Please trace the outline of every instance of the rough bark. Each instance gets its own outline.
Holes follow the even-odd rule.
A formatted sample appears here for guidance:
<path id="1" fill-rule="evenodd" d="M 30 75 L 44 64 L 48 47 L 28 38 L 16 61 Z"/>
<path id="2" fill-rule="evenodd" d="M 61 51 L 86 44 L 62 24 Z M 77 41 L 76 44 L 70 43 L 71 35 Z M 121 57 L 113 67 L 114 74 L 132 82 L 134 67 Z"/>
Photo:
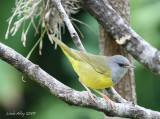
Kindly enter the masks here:
<path id="1" fill-rule="evenodd" d="M 103 98 L 95 97 L 97 102 L 96 104 L 94 101 L 92 101 L 90 97 L 86 91 L 80 92 L 68 87 L 60 82 L 40 68 L 39 66 L 34 64 L 30 61 L 12 49 L 0 43 L 0 59 L 4 60 L 5 61 L 15 67 L 16 69 L 25 74 L 36 82 L 50 91 L 50 92 L 58 97 L 67 103 L 71 105 L 85 107 L 97 110 L 105 113 L 106 115 L 111 116 L 127 117 L 131 118 L 142 119 L 158 119 L 160 116 L 160 112 L 150 110 L 128 102 L 126 103 L 114 103 L 113 101 L 114 108 L 104 99 Z"/>
<path id="2" fill-rule="evenodd" d="M 110 37 L 106 31 L 104 30 L 102 26 L 99 27 L 100 33 L 100 46 L 101 54 L 105 55 L 109 55 L 110 56 L 119 54 L 124 56 L 128 58 L 133 65 L 133 60 L 132 56 L 128 53 L 120 46 L 116 43 L 114 39 Z M 119 83 L 114 86 L 114 87 L 121 96 L 127 100 L 132 102 L 136 103 L 135 83 L 134 78 L 134 72 L 133 70 L 129 70 L 122 79 L 121 79 Z M 110 5 L 112 6 L 115 11 L 116 9 L 116 11 L 126 22 L 128 25 L 130 22 L 130 9 L 129 0 L 119 0 L 117 1 L 109 0 Z M 108 93 L 105 90 L 103 91 L 106 93 Z"/>
<path id="3" fill-rule="evenodd" d="M 132 56 L 149 69 L 153 72 L 158 75 L 160 75 L 160 51 L 159 51 L 155 48 L 152 46 L 142 38 L 125 22 L 119 15 L 109 4 L 105 4 L 103 0 L 79 0 L 78 4 L 80 5 L 86 10 L 92 14 L 103 27 L 109 34 L 110 36 L 116 40 L 116 39 L 120 39 L 121 43 L 117 42 L 120 45 L 128 51 Z M 122 37 L 125 37 L 126 35 L 127 37 L 125 40 L 121 40 Z"/>

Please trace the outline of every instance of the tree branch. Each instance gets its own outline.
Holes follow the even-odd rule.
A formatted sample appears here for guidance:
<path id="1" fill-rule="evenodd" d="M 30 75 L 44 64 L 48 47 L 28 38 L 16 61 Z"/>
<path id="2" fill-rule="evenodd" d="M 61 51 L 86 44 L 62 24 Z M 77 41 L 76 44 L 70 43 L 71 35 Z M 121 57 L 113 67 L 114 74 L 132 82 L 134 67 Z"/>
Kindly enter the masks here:
<path id="1" fill-rule="evenodd" d="M 67 103 L 71 105 L 85 107 L 97 110 L 105 113 L 106 115 L 111 116 L 127 117 L 132 118 L 148 119 L 159 118 L 160 116 L 160 112 L 153 111 L 133 104 L 128 102 L 129 103 L 114 103 L 113 101 L 114 108 L 111 107 L 110 103 L 108 103 L 105 99 L 97 97 L 96 96 L 97 103 L 96 103 L 90 99 L 90 97 L 86 91 L 80 92 L 73 89 L 63 84 L 47 73 L 43 70 L 37 65 L 34 64 L 18 53 L 17 52 L 1 43 L 0 44 L 0 58 L 13 66 L 21 72 L 25 74 L 39 84 L 44 87 L 48 89 L 51 93 L 55 95 Z"/>
<path id="2" fill-rule="evenodd" d="M 79 0 L 78 4 L 80 5 L 94 16 L 98 21 L 104 28 L 114 39 L 118 41 L 117 43 L 126 49 L 132 56 L 149 69 L 156 74 L 160 75 L 160 51 L 153 47 L 142 38 L 125 22 L 116 12 L 110 5 L 108 2 L 108 4 L 104 4 L 104 0 Z M 123 38 L 127 37 L 126 38 L 126 39 Z M 119 40 L 116 39 L 121 39 Z"/>
<path id="3" fill-rule="evenodd" d="M 80 51 L 81 51 L 85 52 L 85 48 L 84 48 L 78 35 L 71 22 L 67 14 L 62 5 L 60 0 L 51 0 L 60 14 L 61 17 L 65 23 L 67 27 L 74 42 Z"/>
<path id="4" fill-rule="evenodd" d="M 127 103 L 127 100 L 126 100 L 119 95 L 116 90 L 112 87 L 104 89 L 107 91 L 107 95 L 116 102 L 121 103 Z"/>

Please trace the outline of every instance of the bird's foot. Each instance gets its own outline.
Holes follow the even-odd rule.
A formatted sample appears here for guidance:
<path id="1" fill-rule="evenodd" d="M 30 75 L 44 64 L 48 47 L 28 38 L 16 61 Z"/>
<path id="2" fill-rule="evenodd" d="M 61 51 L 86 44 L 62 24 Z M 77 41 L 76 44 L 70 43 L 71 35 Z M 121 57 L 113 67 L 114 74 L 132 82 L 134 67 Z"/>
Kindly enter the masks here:
<path id="1" fill-rule="evenodd" d="M 95 100 L 96 95 L 92 94 L 92 93 L 86 85 L 79 79 L 80 82 L 84 87 L 87 91 L 89 95 L 94 102 L 96 102 L 96 98 Z"/>
<path id="2" fill-rule="evenodd" d="M 114 101 L 111 100 L 105 95 L 99 91 L 95 89 L 93 89 L 94 91 L 98 93 L 102 96 L 103 96 L 103 98 L 109 102 L 111 105 L 113 109 L 114 107 L 114 106 L 112 102 Z"/>
<path id="3" fill-rule="evenodd" d="M 93 94 L 93 92 L 92 94 L 90 90 L 87 90 L 88 93 L 91 98 L 94 102 L 96 102 L 96 98 L 95 100 L 96 95 Z"/>
<path id="4" fill-rule="evenodd" d="M 112 108 L 114 108 L 114 106 L 112 102 L 113 102 L 113 101 L 109 99 L 106 95 L 103 95 L 103 98 L 106 100 L 111 104 Z"/>

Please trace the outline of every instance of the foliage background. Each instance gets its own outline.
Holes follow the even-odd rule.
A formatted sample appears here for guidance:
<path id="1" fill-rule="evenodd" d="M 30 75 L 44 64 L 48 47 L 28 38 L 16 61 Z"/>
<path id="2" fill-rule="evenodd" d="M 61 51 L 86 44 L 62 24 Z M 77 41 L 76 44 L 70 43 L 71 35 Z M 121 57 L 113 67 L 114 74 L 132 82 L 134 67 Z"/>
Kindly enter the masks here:
<path id="1" fill-rule="evenodd" d="M 21 118 L 21 115 L 13 116 L 7 116 L 6 113 L 29 112 L 36 112 L 35 116 L 25 116 L 24 119 L 45 119 L 43 118 L 52 119 L 103 119 L 103 113 L 99 112 L 89 109 L 79 107 L 71 106 L 65 103 L 34 82 L 25 76 L 24 77 L 25 82 L 23 82 L 21 78 L 24 75 L 18 71 L 14 68 L 8 64 L 1 60 L 0 61 L 0 119 L 9 118 Z M 134 30 L 148 42 L 155 47 L 160 50 L 160 13 L 159 15 L 160 7 L 160 0 L 135 0 L 131 0 L 131 25 Z M 42 54 L 41 57 L 38 53 L 38 47 L 34 52 L 30 60 L 38 65 L 47 72 L 62 82 L 71 87 L 77 90 L 85 90 L 78 81 L 77 76 L 74 72 L 69 62 L 60 49 L 54 50 L 54 44 L 53 46 L 45 35 Z M 135 70 L 136 90 L 138 103 L 139 105 L 155 110 L 160 111 L 160 92 L 159 94 L 160 86 L 160 77 L 155 75 L 143 66 L 136 61 L 135 62 L 135 66 L 137 67 Z M 14 0 L 9 1 L 5 0 L 1 0 L 0 9 L 0 42 L 1 42 L 11 47 L 24 56 L 26 56 L 40 36 L 34 36 L 34 30 L 32 26 L 29 33 L 27 37 L 27 43 L 25 48 L 20 41 L 21 37 L 22 27 L 14 37 L 10 35 L 8 40 L 4 39 L 7 28 L 8 23 L 5 21 L 12 15 L 11 11 L 15 6 Z M 94 54 L 99 54 L 98 36 L 92 31 L 85 26 L 77 23 L 77 25 L 85 37 L 81 39 L 87 51 Z M 88 24 L 98 32 L 98 24 L 94 18 L 84 11 L 80 11 L 79 14 L 72 16 Z M 76 48 L 71 39 L 69 35 L 67 29 L 64 36 L 63 34 L 63 40 L 69 47 Z"/>

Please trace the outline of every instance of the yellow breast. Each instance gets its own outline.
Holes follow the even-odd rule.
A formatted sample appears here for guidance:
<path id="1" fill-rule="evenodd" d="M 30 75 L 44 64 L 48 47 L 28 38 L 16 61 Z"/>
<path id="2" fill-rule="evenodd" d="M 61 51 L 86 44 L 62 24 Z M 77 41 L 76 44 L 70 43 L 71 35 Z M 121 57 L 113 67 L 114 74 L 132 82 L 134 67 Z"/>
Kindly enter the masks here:
<path id="1" fill-rule="evenodd" d="M 96 89 L 102 89 L 110 87 L 114 85 L 111 79 L 111 73 L 109 70 L 106 74 L 102 74 L 95 71 L 92 66 L 82 61 L 78 61 L 71 58 L 69 58 L 70 62 L 71 62 L 73 67 L 75 71 L 79 76 L 80 80 L 88 87 Z"/>

